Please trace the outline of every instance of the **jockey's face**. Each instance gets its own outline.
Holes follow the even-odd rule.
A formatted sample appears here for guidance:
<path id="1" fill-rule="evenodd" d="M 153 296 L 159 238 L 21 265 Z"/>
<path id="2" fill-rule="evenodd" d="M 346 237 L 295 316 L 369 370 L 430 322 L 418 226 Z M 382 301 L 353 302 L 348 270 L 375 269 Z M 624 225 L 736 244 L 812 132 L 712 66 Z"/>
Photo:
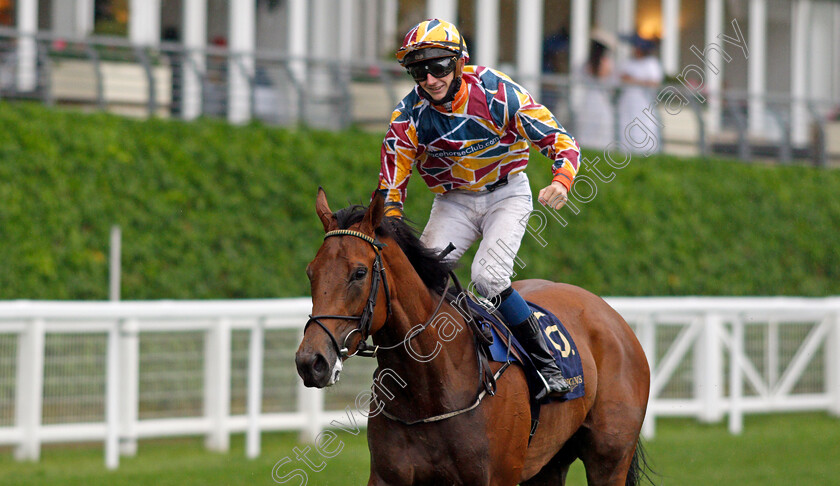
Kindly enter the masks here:
<path id="1" fill-rule="evenodd" d="M 446 95 L 453 81 L 456 73 L 452 72 L 441 78 L 437 78 L 427 72 L 426 79 L 418 82 L 419 86 L 423 89 L 436 101 L 442 100 Z"/>
<path id="2" fill-rule="evenodd" d="M 461 72 L 456 67 L 463 67 L 463 60 L 456 60 L 455 56 L 438 58 L 409 65 L 407 69 L 418 85 L 428 93 L 434 101 L 440 101 L 445 98 L 450 86 L 454 80 L 457 72 Z"/>

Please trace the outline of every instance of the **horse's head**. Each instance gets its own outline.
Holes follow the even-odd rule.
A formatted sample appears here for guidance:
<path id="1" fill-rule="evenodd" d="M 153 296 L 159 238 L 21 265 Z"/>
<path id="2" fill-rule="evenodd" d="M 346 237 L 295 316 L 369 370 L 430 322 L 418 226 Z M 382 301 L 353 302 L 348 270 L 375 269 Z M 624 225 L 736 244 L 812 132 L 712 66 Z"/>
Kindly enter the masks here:
<path id="1" fill-rule="evenodd" d="M 306 270 L 310 280 L 313 309 L 295 359 L 298 372 L 306 386 L 320 388 L 335 384 L 338 380 L 343 360 L 355 354 L 364 340 L 383 326 L 387 319 L 390 303 L 381 252 L 383 245 L 376 239 L 376 230 L 382 221 L 384 210 L 384 200 L 380 193 L 376 195 L 360 221 L 346 228 L 340 228 L 338 220 L 329 207 L 324 191 L 320 188 L 315 207 L 326 233 L 322 245 Z"/>

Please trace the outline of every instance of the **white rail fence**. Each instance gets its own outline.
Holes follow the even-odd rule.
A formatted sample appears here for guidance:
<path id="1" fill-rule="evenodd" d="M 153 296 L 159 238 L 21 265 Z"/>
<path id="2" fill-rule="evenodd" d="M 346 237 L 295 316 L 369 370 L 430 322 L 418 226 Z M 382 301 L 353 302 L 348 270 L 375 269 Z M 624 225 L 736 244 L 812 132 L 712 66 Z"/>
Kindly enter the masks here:
<path id="1" fill-rule="evenodd" d="M 13 446 L 18 460 L 38 460 L 42 443 L 104 441 L 106 467 L 117 468 L 120 455 L 136 453 L 137 439 L 203 434 L 209 449 L 227 451 L 231 433 L 245 433 L 247 457 L 259 456 L 262 431 L 298 430 L 306 440 L 313 440 L 334 419 L 346 424 L 348 412 L 356 415 L 357 398 L 370 387 L 374 361 L 357 358 L 346 365 L 339 385 L 326 391 L 303 388 L 292 361 L 312 302 L 303 299 L 227 301 L 86 302 L 0 301 L 0 446 Z M 652 367 L 652 392 L 644 434 L 652 437 L 657 416 L 686 416 L 713 423 L 727 417 L 731 433 L 740 433 L 746 413 L 823 410 L 840 416 L 840 298 L 612 298 L 608 300 L 636 330 Z"/>

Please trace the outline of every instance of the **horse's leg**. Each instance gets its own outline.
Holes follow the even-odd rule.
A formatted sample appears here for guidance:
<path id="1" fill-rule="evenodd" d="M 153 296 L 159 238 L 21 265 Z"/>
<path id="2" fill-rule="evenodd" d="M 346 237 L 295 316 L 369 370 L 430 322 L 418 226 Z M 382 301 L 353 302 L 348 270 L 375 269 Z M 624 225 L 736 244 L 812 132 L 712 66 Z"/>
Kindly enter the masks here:
<path id="1" fill-rule="evenodd" d="M 629 469 L 632 461 L 634 450 L 623 448 L 604 452 L 596 452 L 586 455 L 582 459 L 584 463 L 586 472 L 587 482 L 588 486 L 625 486 Z"/>
<path id="2" fill-rule="evenodd" d="M 629 375 L 618 371 L 599 369 L 598 386 L 599 397 L 591 409 L 579 432 L 580 446 L 580 456 L 585 466 L 589 486 L 614 485 L 625 486 L 626 478 L 633 459 L 646 409 L 647 391 L 645 380 L 641 377 Z"/>
<path id="3" fill-rule="evenodd" d="M 565 485 L 567 475 L 570 465 L 564 465 L 556 466 L 552 464 L 548 464 L 535 476 L 521 483 L 522 486 L 561 486 Z"/>
<path id="4" fill-rule="evenodd" d="M 390 486 L 414 484 L 415 481 L 411 472 L 410 464 L 408 468 L 404 467 L 405 463 L 397 461 L 390 461 L 388 456 L 379 449 L 375 448 L 371 450 L 371 465 L 368 486 Z M 405 449 L 395 447 L 390 449 L 398 454 L 402 453 L 404 457 L 410 457 L 410 453 Z M 371 431 L 369 428 L 369 440 L 371 436 Z"/>
<path id="5" fill-rule="evenodd" d="M 585 466 L 588 485 L 593 486 L 625 486 L 627 476 L 636 448 L 639 432 L 639 426 L 632 420 L 626 419 L 619 423 L 613 423 L 596 420 L 588 425 L 581 435 L 582 445 L 580 456 Z M 613 422 L 619 417 L 631 416 L 632 411 L 618 409 L 626 408 L 617 404 L 610 412 Z"/>
<path id="6" fill-rule="evenodd" d="M 570 466 L 578 458 L 577 453 L 579 446 L 577 438 L 574 436 L 569 439 L 561 450 L 533 477 L 521 483 L 522 486 L 561 486 L 565 485 L 566 479 Z"/>

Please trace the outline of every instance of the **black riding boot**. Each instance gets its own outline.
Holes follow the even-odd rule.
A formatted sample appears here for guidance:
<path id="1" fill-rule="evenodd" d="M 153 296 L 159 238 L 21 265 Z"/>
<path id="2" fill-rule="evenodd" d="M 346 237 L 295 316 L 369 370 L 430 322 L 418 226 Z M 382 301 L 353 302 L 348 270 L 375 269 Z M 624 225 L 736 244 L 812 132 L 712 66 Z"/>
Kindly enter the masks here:
<path id="1" fill-rule="evenodd" d="M 514 334 L 531 358 L 544 380 L 549 395 L 561 395 L 571 391 L 571 387 L 557 366 L 553 356 L 544 338 L 535 314 L 531 313 L 527 320 L 511 329 Z"/>

